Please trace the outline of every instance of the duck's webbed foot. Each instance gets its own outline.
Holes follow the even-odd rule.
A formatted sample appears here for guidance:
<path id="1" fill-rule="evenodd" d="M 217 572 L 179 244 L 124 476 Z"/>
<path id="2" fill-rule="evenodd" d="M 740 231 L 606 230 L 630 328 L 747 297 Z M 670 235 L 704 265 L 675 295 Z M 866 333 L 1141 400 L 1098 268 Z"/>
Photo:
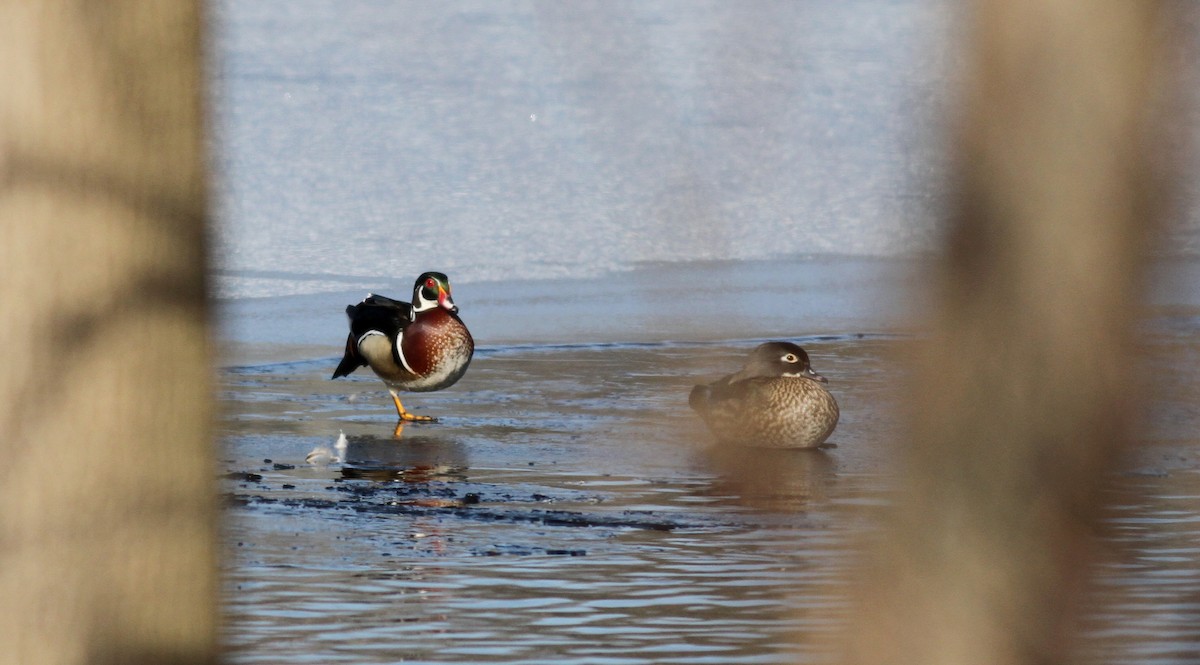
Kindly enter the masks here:
<path id="1" fill-rule="evenodd" d="M 400 399 L 396 392 L 390 392 L 399 417 L 402 424 L 406 422 L 438 422 L 435 417 L 419 415 L 407 411 L 402 404 Z"/>

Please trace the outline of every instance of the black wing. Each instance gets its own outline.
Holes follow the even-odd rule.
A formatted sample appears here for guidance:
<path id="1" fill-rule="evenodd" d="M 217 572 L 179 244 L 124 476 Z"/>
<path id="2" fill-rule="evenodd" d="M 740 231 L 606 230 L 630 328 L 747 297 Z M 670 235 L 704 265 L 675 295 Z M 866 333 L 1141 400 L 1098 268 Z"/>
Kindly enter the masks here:
<path id="1" fill-rule="evenodd" d="M 385 334 L 389 339 L 395 339 L 401 330 L 412 322 L 412 306 L 408 303 L 376 295 L 371 295 L 356 305 L 347 306 L 346 312 L 350 322 L 351 334 L 357 339 L 372 330 Z"/>
<path id="2" fill-rule="evenodd" d="M 412 320 L 412 308 L 410 304 L 382 296 L 372 294 L 356 305 L 347 306 L 346 311 L 350 324 L 350 333 L 347 339 L 344 355 L 333 375 L 334 379 L 348 375 L 359 367 L 367 365 L 366 361 L 357 351 L 357 340 L 369 332 L 376 331 L 384 334 L 389 339 L 394 341 L 398 335 Z M 397 351 L 393 347 L 393 355 Z"/>
<path id="3" fill-rule="evenodd" d="M 344 355 L 331 378 L 334 379 L 348 375 L 359 367 L 367 365 L 367 363 L 357 351 L 356 337 L 351 333 L 347 339 Z"/>

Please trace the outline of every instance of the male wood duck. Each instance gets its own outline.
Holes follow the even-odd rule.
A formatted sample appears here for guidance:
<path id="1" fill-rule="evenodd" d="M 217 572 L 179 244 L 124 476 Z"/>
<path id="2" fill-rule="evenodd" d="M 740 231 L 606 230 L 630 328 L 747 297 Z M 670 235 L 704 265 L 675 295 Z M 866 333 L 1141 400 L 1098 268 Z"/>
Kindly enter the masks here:
<path id="1" fill-rule="evenodd" d="M 742 370 L 707 385 L 696 385 L 689 396 L 689 405 L 699 413 L 712 433 L 721 442 L 773 448 L 813 448 L 824 442 L 834 430 L 839 418 L 839 408 L 834 398 L 823 385 L 827 380 L 812 370 L 807 353 L 796 344 L 785 342 L 766 342 L 751 351 Z"/>
<path id="2" fill-rule="evenodd" d="M 436 421 L 433 417 L 416 415 L 403 408 L 398 391 L 429 392 L 450 387 L 464 375 L 473 355 L 474 343 L 470 333 L 457 314 L 458 308 L 453 302 L 447 276 L 438 272 L 426 272 L 415 281 L 411 304 L 371 293 L 361 302 L 346 308 L 350 329 L 343 358 L 333 374 L 333 379 L 348 375 L 360 366 L 368 366 L 387 386 L 401 421 Z"/>

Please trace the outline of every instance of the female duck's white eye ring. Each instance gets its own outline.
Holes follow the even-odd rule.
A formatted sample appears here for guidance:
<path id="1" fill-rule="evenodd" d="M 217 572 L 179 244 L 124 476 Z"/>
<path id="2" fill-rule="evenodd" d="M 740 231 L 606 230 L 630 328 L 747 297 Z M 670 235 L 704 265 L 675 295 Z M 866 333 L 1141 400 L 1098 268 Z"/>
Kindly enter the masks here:
<path id="1" fill-rule="evenodd" d="M 795 354 L 789 353 L 784 355 L 781 359 L 785 362 L 790 363 L 795 363 L 798 361 L 798 357 Z"/>

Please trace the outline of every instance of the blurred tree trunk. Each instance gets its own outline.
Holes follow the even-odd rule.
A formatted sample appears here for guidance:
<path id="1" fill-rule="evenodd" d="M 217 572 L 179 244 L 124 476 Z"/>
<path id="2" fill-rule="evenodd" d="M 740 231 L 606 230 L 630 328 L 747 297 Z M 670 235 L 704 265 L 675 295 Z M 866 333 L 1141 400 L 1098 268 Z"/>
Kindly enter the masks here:
<path id="1" fill-rule="evenodd" d="M 198 2 L 0 0 L 0 347 L 5 354 L 0 379 L 0 435 L 5 459 L 0 468 L 0 642 L 5 663 L 206 663 L 215 661 L 215 517 L 210 438 L 210 355 L 205 302 L 205 190 L 200 46 L 201 15 Z"/>
<path id="2" fill-rule="evenodd" d="M 916 377 L 915 420 L 904 493 L 863 584 L 849 660 L 862 664 L 1067 663 L 1076 602 L 1086 574 L 1103 488 L 1126 441 L 1138 400 L 1131 325 L 1138 315 L 1143 256 L 1167 189 L 1153 159 L 1165 28 L 1155 1 L 980 0 L 972 7 L 964 117 L 957 144 L 957 205 L 949 228 L 946 264 L 938 278 L 932 342 Z"/>

